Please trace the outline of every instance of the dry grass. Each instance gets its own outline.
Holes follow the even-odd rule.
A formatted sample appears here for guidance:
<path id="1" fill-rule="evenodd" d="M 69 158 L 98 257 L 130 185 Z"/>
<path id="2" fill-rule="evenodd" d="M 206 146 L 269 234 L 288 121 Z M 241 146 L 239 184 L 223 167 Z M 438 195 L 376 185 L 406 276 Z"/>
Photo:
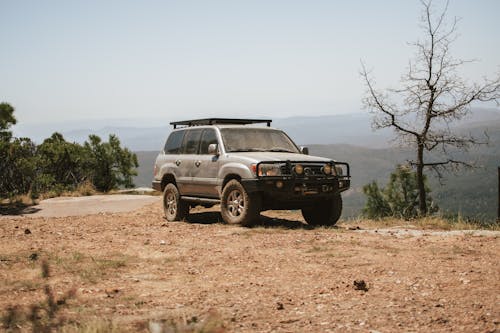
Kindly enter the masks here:
<path id="1" fill-rule="evenodd" d="M 496 231 L 500 230 L 500 223 L 497 221 L 484 222 L 465 219 L 459 216 L 455 218 L 446 218 L 438 216 L 430 216 L 415 219 L 407 220 L 392 218 L 386 218 L 375 220 L 360 218 L 345 221 L 339 225 L 347 228 L 351 228 L 358 226 L 368 228 L 394 228 L 396 227 L 412 229 L 437 230 L 491 230 Z"/>
<path id="2" fill-rule="evenodd" d="M 94 321 L 84 322 L 86 323 L 68 325 L 68 326 L 62 328 L 61 331 L 63 333 L 115 333 L 124 332 L 123 328 L 118 327 L 118 325 L 111 321 L 99 320 L 92 320 Z"/>
<path id="3" fill-rule="evenodd" d="M 62 255 L 54 254 L 48 256 L 51 264 L 60 269 L 75 276 L 79 276 L 82 281 L 86 282 L 95 283 L 104 277 L 110 274 L 115 274 L 117 270 L 125 267 L 137 258 L 118 253 L 114 253 L 105 257 L 94 257 L 77 252 L 74 252 L 68 255 Z"/>

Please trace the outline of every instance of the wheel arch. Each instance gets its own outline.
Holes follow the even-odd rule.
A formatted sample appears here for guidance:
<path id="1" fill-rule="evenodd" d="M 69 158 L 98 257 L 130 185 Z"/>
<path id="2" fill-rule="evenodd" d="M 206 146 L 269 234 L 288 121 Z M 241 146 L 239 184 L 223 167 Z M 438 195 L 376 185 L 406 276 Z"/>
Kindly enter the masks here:
<path id="1" fill-rule="evenodd" d="M 234 179 L 239 181 L 240 183 L 241 181 L 241 176 L 237 174 L 229 174 L 225 176 L 223 181 L 222 184 L 222 189 L 224 189 L 224 188 L 228 182 Z"/>
<path id="2" fill-rule="evenodd" d="M 163 191 L 165 188 L 167 184 L 171 183 L 177 186 L 176 181 L 174 175 L 170 174 L 164 174 L 161 181 L 161 190 Z"/>

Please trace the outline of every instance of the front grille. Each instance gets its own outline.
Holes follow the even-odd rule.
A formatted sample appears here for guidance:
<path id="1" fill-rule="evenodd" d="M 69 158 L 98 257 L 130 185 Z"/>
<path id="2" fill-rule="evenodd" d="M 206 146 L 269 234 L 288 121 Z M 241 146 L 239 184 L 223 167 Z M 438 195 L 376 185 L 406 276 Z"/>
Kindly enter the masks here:
<path id="1" fill-rule="evenodd" d="M 312 177 L 319 176 L 324 176 L 324 174 L 322 170 L 322 164 L 321 166 L 315 165 L 304 165 L 304 176 Z"/>
<path id="2" fill-rule="evenodd" d="M 309 164 L 299 163 L 303 166 L 304 170 L 303 174 L 299 176 L 310 177 L 316 177 L 325 176 L 322 170 L 322 169 L 324 165 L 323 163 L 319 164 Z M 282 175 L 292 175 L 293 171 L 293 167 L 294 167 L 296 163 L 284 163 L 280 165 L 280 167 Z"/>

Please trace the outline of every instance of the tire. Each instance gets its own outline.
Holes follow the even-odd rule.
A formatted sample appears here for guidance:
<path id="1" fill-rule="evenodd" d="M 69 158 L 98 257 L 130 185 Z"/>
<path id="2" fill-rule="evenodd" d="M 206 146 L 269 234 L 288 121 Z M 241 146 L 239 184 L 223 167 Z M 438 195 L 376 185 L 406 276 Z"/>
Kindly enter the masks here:
<path id="1" fill-rule="evenodd" d="M 249 226 L 258 219 L 262 207 L 261 198 L 257 193 L 249 194 L 238 180 L 233 179 L 228 182 L 222 191 L 221 208 L 221 214 L 224 221 L 228 224 L 239 224 L 245 226 Z"/>
<path id="2" fill-rule="evenodd" d="M 302 214 L 304 218 L 309 225 L 316 226 L 334 226 L 339 219 L 341 215 L 342 209 L 342 199 L 339 193 L 332 198 L 332 199 L 315 203 L 312 207 L 302 208 Z"/>
<path id="3" fill-rule="evenodd" d="M 180 194 L 177 188 L 174 184 L 170 183 L 166 185 L 163 194 L 163 205 L 165 218 L 170 222 L 183 220 L 188 216 L 189 212 L 189 205 L 187 202 L 180 200 Z"/>

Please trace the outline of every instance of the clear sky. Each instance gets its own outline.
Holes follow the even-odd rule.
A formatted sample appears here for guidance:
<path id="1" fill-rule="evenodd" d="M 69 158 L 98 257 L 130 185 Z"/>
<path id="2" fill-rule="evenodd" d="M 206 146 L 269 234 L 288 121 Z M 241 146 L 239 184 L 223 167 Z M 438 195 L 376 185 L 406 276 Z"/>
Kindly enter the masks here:
<path id="1" fill-rule="evenodd" d="M 0 100 L 12 103 L 20 122 L 32 124 L 59 121 L 76 121 L 86 119 L 155 118 L 173 120 L 196 117 L 223 116 L 249 117 L 266 115 L 276 117 L 336 114 L 360 111 L 364 86 L 359 74 L 361 59 L 371 68 L 381 87 L 396 84 L 414 50 L 407 44 L 422 36 L 419 25 L 421 6 L 419 0 L 354 0 L 350 1 L 322 0 L 226 0 L 130 1 L 72 0 L 0 0 Z M 500 0 L 450 0 L 449 17 L 462 17 L 459 27 L 460 36 L 454 45 L 453 54 L 461 58 L 477 58 L 480 62 L 469 66 L 462 75 L 476 80 L 486 74 L 491 76 L 500 70 Z M 443 1 L 435 1 L 440 7 Z"/>

